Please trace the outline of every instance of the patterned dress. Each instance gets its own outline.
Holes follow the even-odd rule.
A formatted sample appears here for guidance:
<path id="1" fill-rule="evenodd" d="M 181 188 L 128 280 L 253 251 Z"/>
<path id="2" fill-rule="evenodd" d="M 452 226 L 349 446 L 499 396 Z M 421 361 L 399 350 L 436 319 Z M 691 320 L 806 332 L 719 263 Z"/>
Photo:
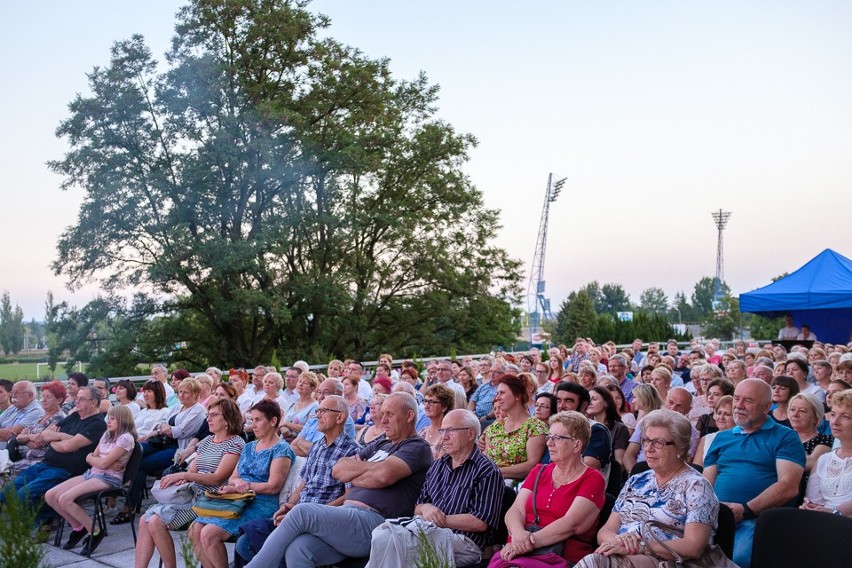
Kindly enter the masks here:
<path id="1" fill-rule="evenodd" d="M 493 423 L 486 429 L 485 434 L 490 446 L 486 451 L 486 456 L 490 459 L 499 467 L 505 467 L 522 463 L 527 460 L 527 453 L 526 449 L 527 443 L 530 438 L 548 433 L 548 427 L 540 420 L 534 417 L 530 417 L 518 428 L 511 432 L 505 431 L 505 421 L 501 420 Z"/>

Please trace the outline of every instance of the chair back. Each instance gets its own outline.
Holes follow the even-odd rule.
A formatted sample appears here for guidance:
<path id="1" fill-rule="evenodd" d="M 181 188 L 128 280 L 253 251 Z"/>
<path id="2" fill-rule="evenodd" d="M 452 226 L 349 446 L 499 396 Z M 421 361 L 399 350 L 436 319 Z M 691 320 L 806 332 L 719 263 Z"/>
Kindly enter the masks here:
<path id="1" fill-rule="evenodd" d="M 734 539 L 736 527 L 736 523 L 734 514 L 730 507 L 723 503 L 720 503 L 718 518 L 718 524 L 714 541 L 722 550 L 729 559 L 733 558 Z"/>
<path id="2" fill-rule="evenodd" d="M 606 485 L 605 492 L 611 495 L 618 495 L 626 480 L 626 473 L 622 464 L 613 460 L 611 463 L 611 468 L 609 478 Z"/>
<path id="3" fill-rule="evenodd" d="M 813 511 L 794 508 L 776 508 L 762 512 L 758 517 L 755 529 L 751 561 L 752 568 L 798 568 L 804 566 L 821 566 L 830 567 L 849 566 L 852 559 L 852 519 L 819 511 Z"/>
<path id="4" fill-rule="evenodd" d="M 126 466 L 123 477 L 123 484 L 129 486 L 134 479 L 137 473 L 143 457 L 143 449 L 141 444 L 137 441 L 131 454 L 131 456 Z"/>
<path id="5" fill-rule="evenodd" d="M 611 515 L 616 499 L 616 497 L 609 493 L 605 493 L 605 502 L 600 511 L 598 520 L 598 524 L 597 529 L 600 530 L 600 528 L 604 526 Z"/>

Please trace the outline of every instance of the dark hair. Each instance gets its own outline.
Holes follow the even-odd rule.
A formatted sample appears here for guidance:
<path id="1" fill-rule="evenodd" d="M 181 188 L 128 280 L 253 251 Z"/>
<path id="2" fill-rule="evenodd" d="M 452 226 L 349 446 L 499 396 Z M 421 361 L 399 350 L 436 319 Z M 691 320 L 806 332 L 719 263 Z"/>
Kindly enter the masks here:
<path id="1" fill-rule="evenodd" d="M 809 371 L 809 367 L 807 363 L 797 358 L 791 358 L 786 360 L 785 369 L 791 364 L 797 365 L 806 377 Z"/>
<path id="2" fill-rule="evenodd" d="M 227 430 L 229 435 L 240 435 L 243 431 L 243 416 L 239 407 L 235 401 L 228 399 L 219 399 L 214 397 L 214 399 L 208 406 L 208 411 L 217 407 L 221 409 L 223 419 L 227 422 Z"/>
<path id="3" fill-rule="evenodd" d="M 12 389 L 13 385 L 12 381 L 11 381 L 7 379 L 0 379 L 0 388 L 1 388 L 8 393 L 10 393 Z M 62 397 L 63 400 L 66 397 Z"/>
<path id="4" fill-rule="evenodd" d="M 83 373 L 77 372 L 73 372 L 68 375 L 68 381 L 74 380 L 78 387 L 83 387 L 88 386 L 89 379 L 88 376 Z"/>
<path id="5" fill-rule="evenodd" d="M 724 396 L 730 396 L 734 395 L 735 387 L 732 382 L 725 378 L 720 377 L 715 379 L 711 382 L 707 388 L 707 392 L 709 392 L 709 389 L 713 387 L 718 387 L 722 392 Z"/>
<path id="6" fill-rule="evenodd" d="M 224 382 L 220 382 L 216 385 L 216 389 L 222 387 L 228 394 L 231 399 L 235 399 L 239 397 L 238 396 L 235 388 L 231 384 Z"/>
<path id="7" fill-rule="evenodd" d="M 640 371 L 640 376 L 646 372 L 646 371 L 651 372 L 656 368 L 652 365 L 645 365 Z"/>
<path id="8" fill-rule="evenodd" d="M 617 392 L 619 396 L 618 401 L 619 399 L 620 404 L 617 410 L 619 414 L 628 413 L 631 411 L 629 403 L 627 402 L 623 393 L 618 385 L 608 385 L 604 387 L 612 393 Z M 615 402 L 615 398 L 613 394 L 613 401 Z"/>
<path id="9" fill-rule="evenodd" d="M 621 422 L 621 417 L 615 403 L 615 401 L 610 392 L 604 386 L 593 386 L 589 392 L 595 392 L 601 396 L 606 404 L 605 415 L 605 424 L 608 428 L 612 428 L 615 422 Z"/>
<path id="10" fill-rule="evenodd" d="M 121 387 L 125 388 L 127 393 L 127 397 L 130 401 L 134 401 L 137 395 L 137 390 L 134 384 L 129 380 L 124 379 L 117 382 L 115 388 Z"/>
<path id="11" fill-rule="evenodd" d="M 166 407 L 166 399 L 164 385 L 157 380 L 152 379 L 144 383 L 142 387 L 143 391 L 147 390 L 154 393 L 154 404 L 157 410 Z"/>
<path id="12" fill-rule="evenodd" d="M 536 401 L 541 398 L 547 398 L 550 403 L 550 416 L 551 416 L 557 413 L 557 404 L 558 400 L 554 394 L 543 392 L 536 395 L 535 400 Z"/>
<path id="13" fill-rule="evenodd" d="M 790 394 L 788 400 L 799 393 L 800 391 L 799 385 L 797 381 L 791 377 L 787 376 L 779 376 L 774 378 L 771 384 L 776 385 L 777 384 L 786 387 L 790 390 Z"/>
<path id="14" fill-rule="evenodd" d="M 590 402 L 589 392 L 581 385 L 577 383 L 567 382 L 561 382 L 556 386 L 556 391 L 563 391 L 576 394 L 579 400 L 578 409 L 582 407 Z"/>
<path id="15" fill-rule="evenodd" d="M 191 377 L 191 374 L 185 369 L 180 368 L 171 373 L 170 378 L 179 380 L 183 380 Z"/>
<path id="16" fill-rule="evenodd" d="M 280 424 L 281 420 L 281 409 L 277 402 L 264 399 L 253 405 L 249 410 L 249 412 L 256 411 L 264 415 L 269 421 L 276 420 L 276 425 Z"/>
<path id="17" fill-rule="evenodd" d="M 514 395 L 519 397 L 522 405 L 527 406 L 529 402 L 529 382 L 524 378 L 512 373 L 507 373 L 502 375 L 495 381 L 495 385 L 504 384 L 507 386 Z"/>

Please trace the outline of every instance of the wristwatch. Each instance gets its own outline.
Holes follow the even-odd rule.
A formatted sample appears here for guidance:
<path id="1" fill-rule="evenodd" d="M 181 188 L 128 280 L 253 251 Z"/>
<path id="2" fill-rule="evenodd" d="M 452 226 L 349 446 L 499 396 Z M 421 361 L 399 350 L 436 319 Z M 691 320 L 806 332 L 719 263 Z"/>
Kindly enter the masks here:
<path id="1" fill-rule="evenodd" d="M 754 519 L 758 516 L 754 512 L 749 506 L 747 502 L 742 504 L 743 510 L 743 520 L 749 520 Z"/>

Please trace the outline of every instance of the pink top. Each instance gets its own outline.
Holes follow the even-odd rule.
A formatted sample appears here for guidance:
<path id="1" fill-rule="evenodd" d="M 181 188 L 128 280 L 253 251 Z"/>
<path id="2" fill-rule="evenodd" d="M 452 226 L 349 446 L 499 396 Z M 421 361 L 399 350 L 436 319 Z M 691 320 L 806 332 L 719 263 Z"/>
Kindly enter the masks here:
<path id="1" fill-rule="evenodd" d="M 105 432 L 102 437 L 99 444 L 99 458 L 108 455 L 111 451 L 117 447 L 123 448 L 126 452 L 107 469 L 92 467 L 90 469 L 93 474 L 104 475 L 122 480 L 123 478 L 125 469 L 129 460 L 135 445 L 135 441 L 132 435 L 128 433 L 124 433 L 114 440 L 110 442 L 110 432 Z"/>

